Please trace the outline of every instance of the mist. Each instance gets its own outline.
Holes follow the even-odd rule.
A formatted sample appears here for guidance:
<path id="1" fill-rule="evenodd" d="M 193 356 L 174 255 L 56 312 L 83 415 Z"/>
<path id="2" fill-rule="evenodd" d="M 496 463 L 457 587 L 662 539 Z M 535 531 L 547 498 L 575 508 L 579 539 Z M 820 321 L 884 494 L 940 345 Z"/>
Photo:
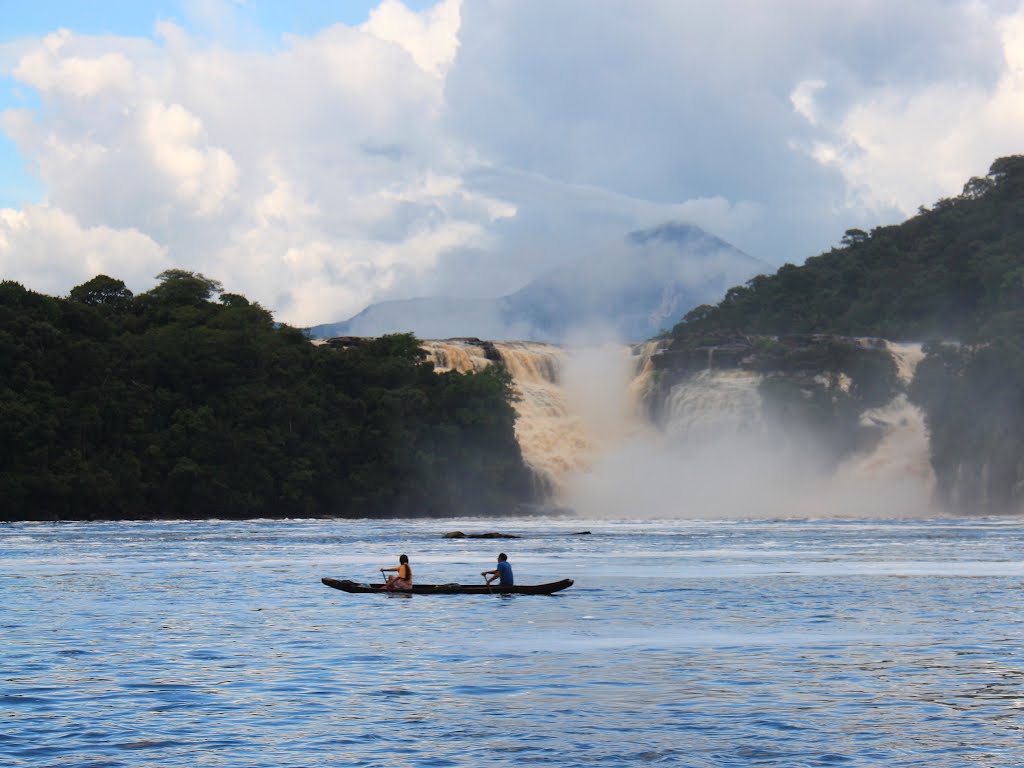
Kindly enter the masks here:
<path id="1" fill-rule="evenodd" d="M 655 425 L 649 416 L 652 379 L 657 376 L 650 361 L 658 341 L 632 347 L 622 343 L 592 343 L 606 336 L 607 328 L 589 327 L 572 331 L 573 344 L 562 346 L 532 342 L 489 342 L 513 377 L 518 396 L 516 434 L 524 458 L 555 505 L 572 509 L 578 516 L 593 519 L 660 519 L 917 518 L 942 514 L 931 502 L 935 483 L 923 415 L 902 393 L 886 404 L 861 414 L 861 450 L 844 453 L 819 435 L 782 424 L 764 409 L 759 390 L 761 375 L 740 370 L 702 371 L 672 388 L 657 409 L 663 423 Z M 492 364 L 481 343 L 461 338 L 424 343 L 437 370 L 475 371 Z M 920 351 L 919 345 L 890 346 L 905 384 L 911 379 Z"/>
<path id="2" fill-rule="evenodd" d="M 901 395 L 888 405 L 865 414 L 863 418 L 884 431 L 880 439 L 869 450 L 849 455 L 837 464 L 829 459 L 834 450 L 813 436 L 785 429 L 762 417 L 757 375 L 740 372 L 719 372 L 700 375 L 672 390 L 668 424 L 655 428 L 643 414 L 637 386 L 640 358 L 619 345 L 569 349 L 563 371 L 563 386 L 569 409 L 577 415 L 595 440 L 589 467 L 571 472 L 564 480 L 562 501 L 584 518 L 689 518 L 693 519 L 923 517 L 939 514 L 930 500 L 934 483 L 928 459 L 928 442 L 921 413 Z"/>
<path id="3" fill-rule="evenodd" d="M 721 299 L 727 289 L 769 269 L 767 265 L 697 227 L 679 222 L 669 222 L 647 229 L 621 233 L 605 242 L 587 241 L 552 257 L 514 291 L 499 292 L 504 280 L 496 279 L 486 286 L 474 281 L 473 292 L 461 284 L 441 285 L 417 280 L 394 287 L 400 298 L 373 304 L 347 320 L 315 326 L 310 330 L 313 336 L 368 335 L 411 331 L 421 338 L 476 337 L 490 339 L 519 339 L 580 345 L 578 335 L 583 328 L 589 341 L 634 341 L 648 338 L 673 325 L 692 307 Z M 463 268 L 454 272 L 468 276 L 480 269 L 482 256 L 475 259 L 470 252 L 458 252 Z M 517 262 L 526 257 L 509 254 L 509 261 Z"/>

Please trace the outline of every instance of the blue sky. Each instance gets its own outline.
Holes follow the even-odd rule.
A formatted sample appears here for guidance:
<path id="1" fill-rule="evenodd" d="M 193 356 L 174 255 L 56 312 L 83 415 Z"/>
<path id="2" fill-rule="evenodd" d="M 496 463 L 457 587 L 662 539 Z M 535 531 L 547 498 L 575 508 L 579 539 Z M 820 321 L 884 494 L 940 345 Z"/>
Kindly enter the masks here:
<path id="1" fill-rule="evenodd" d="M 204 3 L 175 0 L 76 0 L 28 2 L 21 0 L 1 0 L 0 14 L 3 18 L 2 35 L 4 39 L 41 35 L 61 27 L 68 27 L 84 34 L 101 34 L 105 33 L 145 36 L 151 34 L 154 22 L 160 19 L 175 20 L 186 26 L 197 25 Z M 284 33 L 309 34 L 333 23 L 359 24 L 365 21 L 369 13 L 378 3 L 373 0 L 246 0 L 230 4 L 233 11 L 249 19 L 273 37 Z M 420 11 L 434 4 L 435 0 L 409 0 L 404 5 Z"/>
<path id="2" fill-rule="evenodd" d="M 154 275 L 170 266 L 201 271 L 300 326 L 345 319 L 375 301 L 424 295 L 501 296 L 563 261 L 623 246 L 628 232 L 675 221 L 697 225 L 771 265 L 801 261 L 838 243 L 845 230 L 898 222 L 985 172 L 996 157 L 1024 152 L 1024 2 L 1020 0 L 922 0 L 912 5 L 880 0 L 715 0 L 637 0 L 627 4 L 572 0 L 346 0 L 289 3 L 266 0 L 122 0 L 30 3 L 0 0 L 0 276 L 58 296 L 101 272 L 123 279 L 135 291 L 151 288 Z"/>

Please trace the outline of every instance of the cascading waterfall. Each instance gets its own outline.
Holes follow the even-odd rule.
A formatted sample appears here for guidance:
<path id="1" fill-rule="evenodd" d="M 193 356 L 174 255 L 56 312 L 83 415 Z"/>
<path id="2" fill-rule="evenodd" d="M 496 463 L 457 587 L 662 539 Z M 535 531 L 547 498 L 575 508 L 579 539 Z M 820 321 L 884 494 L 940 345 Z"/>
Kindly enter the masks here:
<path id="1" fill-rule="evenodd" d="M 909 385 L 913 379 L 918 364 L 924 359 L 925 355 L 921 344 L 885 342 L 897 366 L 898 374 L 904 385 Z"/>
<path id="2" fill-rule="evenodd" d="M 479 372 L 499 358 L 511 374 L 518 394 L 516 432 L 525 460 L 551 493 L 552 501 L 573 506 L 590 515 L 596 506 L 656 514 L 656 505 L 671 500 L 663 514 L 736 515 L 749 506 L 752 514 L 839 514 L 850 509 L 849 498 L 860 498 L 892 514 L 894 505 L 909 510 L 925 502 L 934 483 L 928 455 L 928 442 L 922 414 L 902 393 L 886 406 L 863 413 L 862 423 L 884 433 L 871 450 L 847 457 L 829 478 L 819 478 L 805 469 L 811 464 L 765 424 L 758 387 L 763 377 L 740 369 L 705 370 L 672 387 L 661 409 L 666 423 L 658 430 L 643 417 L 656 377 L 653 359 L 662 345 L 658 342 L 605 350 L 587 365 L 587 352 L 532 342 L 484 342 L 456 339 L 423 343 L 437 371 Z M 904 384 L 909 383 L 922 353 L 919 345 L 888 345 Z M 851 514 L 864 513 L 859 505 Z"/>
<path id="3" fill-rule="evenodd" d="M 513 405 L 517 413 L 516 434 L 525 461 L 557 500 L 562 496 L 564 479 L 569 472 L 585 470 L 589 466 L 594 448 L 594 441 L 582 417 L 571 406 L 565 390 L 561 384 L 561 375 L 567 351 L 554 345 L 530 342 L 494 342 L 492 346 L 511 375 L 519 398 Z M 482 344 L 464 340 L 453 339 L 444 341 L 427 341 L 422 345 L 438 372 L 454 370 L 462 373 L 480 371 L 493 362 Z"/>
<path id="4" fill-rule="evenodd" d="M 668 420 L 666 431 L 678 442 L 695 444 L 701 440 L 726 434 L 749 435 L 758 432 L 763 424 L 761 402 L 757 387 L 763 378 L 759 374 L 738 370 L 709 370 L 694 375 L 688 382 L 673 387 L 668 398 Z"/>
<path id="5" fill-rule="evenodd" d="M 882 407 L 865 411 L 861 417 L 861 425 L 868 427 L 881 427 L 885 433 L 870 453 L 853 455 L 836 470 L 839 481 L 866 483 L 884 481 L 888 484 L 907 485 L 911 490 L 924 489 L 930 497 L 935 485 L 935 476 L 930 462 L 928 436 L 923 413 L 918 407 L 912 404 L 904 393 L 899 393 L 891 402 Z M 886 343 L 896 365 L 899 378 L 905 387 L 911 383 L 918 364 L 925 356 L 920 344 Z"/>
<path id="6" fill-rule="evenodd" d="M 426 341 L 422 343 L 422 348 L 428 353 L 428 358 L 437 372 L 455 371 L 461 373 L 479 372 L 491 364 L 491 360 L 487 358 L 485 349 L 480 345 L 453 340 L 451 341 Z"/>

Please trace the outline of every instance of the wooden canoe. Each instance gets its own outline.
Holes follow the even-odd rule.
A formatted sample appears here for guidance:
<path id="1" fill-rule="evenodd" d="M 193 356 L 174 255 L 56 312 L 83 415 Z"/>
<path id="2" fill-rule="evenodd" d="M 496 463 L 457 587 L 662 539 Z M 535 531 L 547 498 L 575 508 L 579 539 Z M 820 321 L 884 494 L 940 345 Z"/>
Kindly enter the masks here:
<path id="1" fill-rule="evenodd" d="M 328 586 L 349 593 L 412 594 L 526 594 L 548 595 L 569 588 L 574 582 L 571 578 L 545 584 L 531 585 L 500 586 L 496 584 L 489 586 L 481 584 L 414 584 L 411 589 L 386 591 L 381 583 L 364 583 L 323 577 L 322 582 Z"/>

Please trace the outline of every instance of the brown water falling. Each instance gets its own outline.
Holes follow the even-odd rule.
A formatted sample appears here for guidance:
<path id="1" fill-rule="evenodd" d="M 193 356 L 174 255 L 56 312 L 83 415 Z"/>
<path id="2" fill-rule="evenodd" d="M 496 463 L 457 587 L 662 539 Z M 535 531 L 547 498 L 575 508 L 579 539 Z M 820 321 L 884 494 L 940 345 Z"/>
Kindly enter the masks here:
<path id="1" fill-rule="evenodd" d="M 480 372 L 499 358 L 511 373 L 518 396 L 516 434 L 525 460 L 551 492 L 553 501 L 576 507 L 582 514 L 605 514 L 596 508 L 604 505 L 620 514 L 691 515 L 665 499 L 689 497 L 696 516 L 779 514 L 871 514 L 871 510 L 922 509 L 934 483 L 929 460 L 927 434 L 921 413 L 902 393 L 886 406 L 864 413 L 864 424 L 884 430 L 874 449 L 848 457 L 830 477 L 811 478 L 776 450 L 765 452 L 757 374 L 732 369 L 702 372 L 672 387 L 662 410 L 668 422 L 658 429 L 641 417 L 643 402 L 655 392 L 653 357 L 664 343 L 575 351 L 548 344 L 528 342 L 479 342 L 455 339 L 422 343 L 437 371 Z M 888 345 L 904 384 L 909 383 L 922 354 L 918 345 Z M 738 476 L 751 491 L 723 500 L 723 488 L 735 490 Z M 867 503 L 850 506 L 850 498 L 862 499 Z"/>
<path id="2" fill-rule="evenodd" d="M 923 413 L 902 392 L 884 406 L 866 411 L 861 416 L 861 425 L 884 429 L 884 435 L 870 453 L 854 455 L 842 464 L 837 472 L 837 478 L 844 482 L 906 484 L 919 488 L 930 496 L 936 484 L 930 458 L 928 434 Z M 920 344 L 886 343 L 895 363 L 903 385 L 909 385 L 913 379 L 917 364 L 925 357 Z"/>
<path id="3" fill-rule="evenodd" d="M 556 499 L 561 497 L 565 476 L 571 472 L 589 468 L 595 445 L 594 438 L 581 416 L 571 405 L 561 382 L 563 368 L 566 360 L 566 350 L 553 345 L 531 342 L 494 342 L 493 346 L 511 375 L 519 398 L 514 404 L 517 413 L 516 434 L 525 461 L 552 492 Z M 442 341 L 425 341 L 423 346 L 437 371 L 473 372 L 482 370 L 492 364 L 482 344 L 453 339 Z"/>

